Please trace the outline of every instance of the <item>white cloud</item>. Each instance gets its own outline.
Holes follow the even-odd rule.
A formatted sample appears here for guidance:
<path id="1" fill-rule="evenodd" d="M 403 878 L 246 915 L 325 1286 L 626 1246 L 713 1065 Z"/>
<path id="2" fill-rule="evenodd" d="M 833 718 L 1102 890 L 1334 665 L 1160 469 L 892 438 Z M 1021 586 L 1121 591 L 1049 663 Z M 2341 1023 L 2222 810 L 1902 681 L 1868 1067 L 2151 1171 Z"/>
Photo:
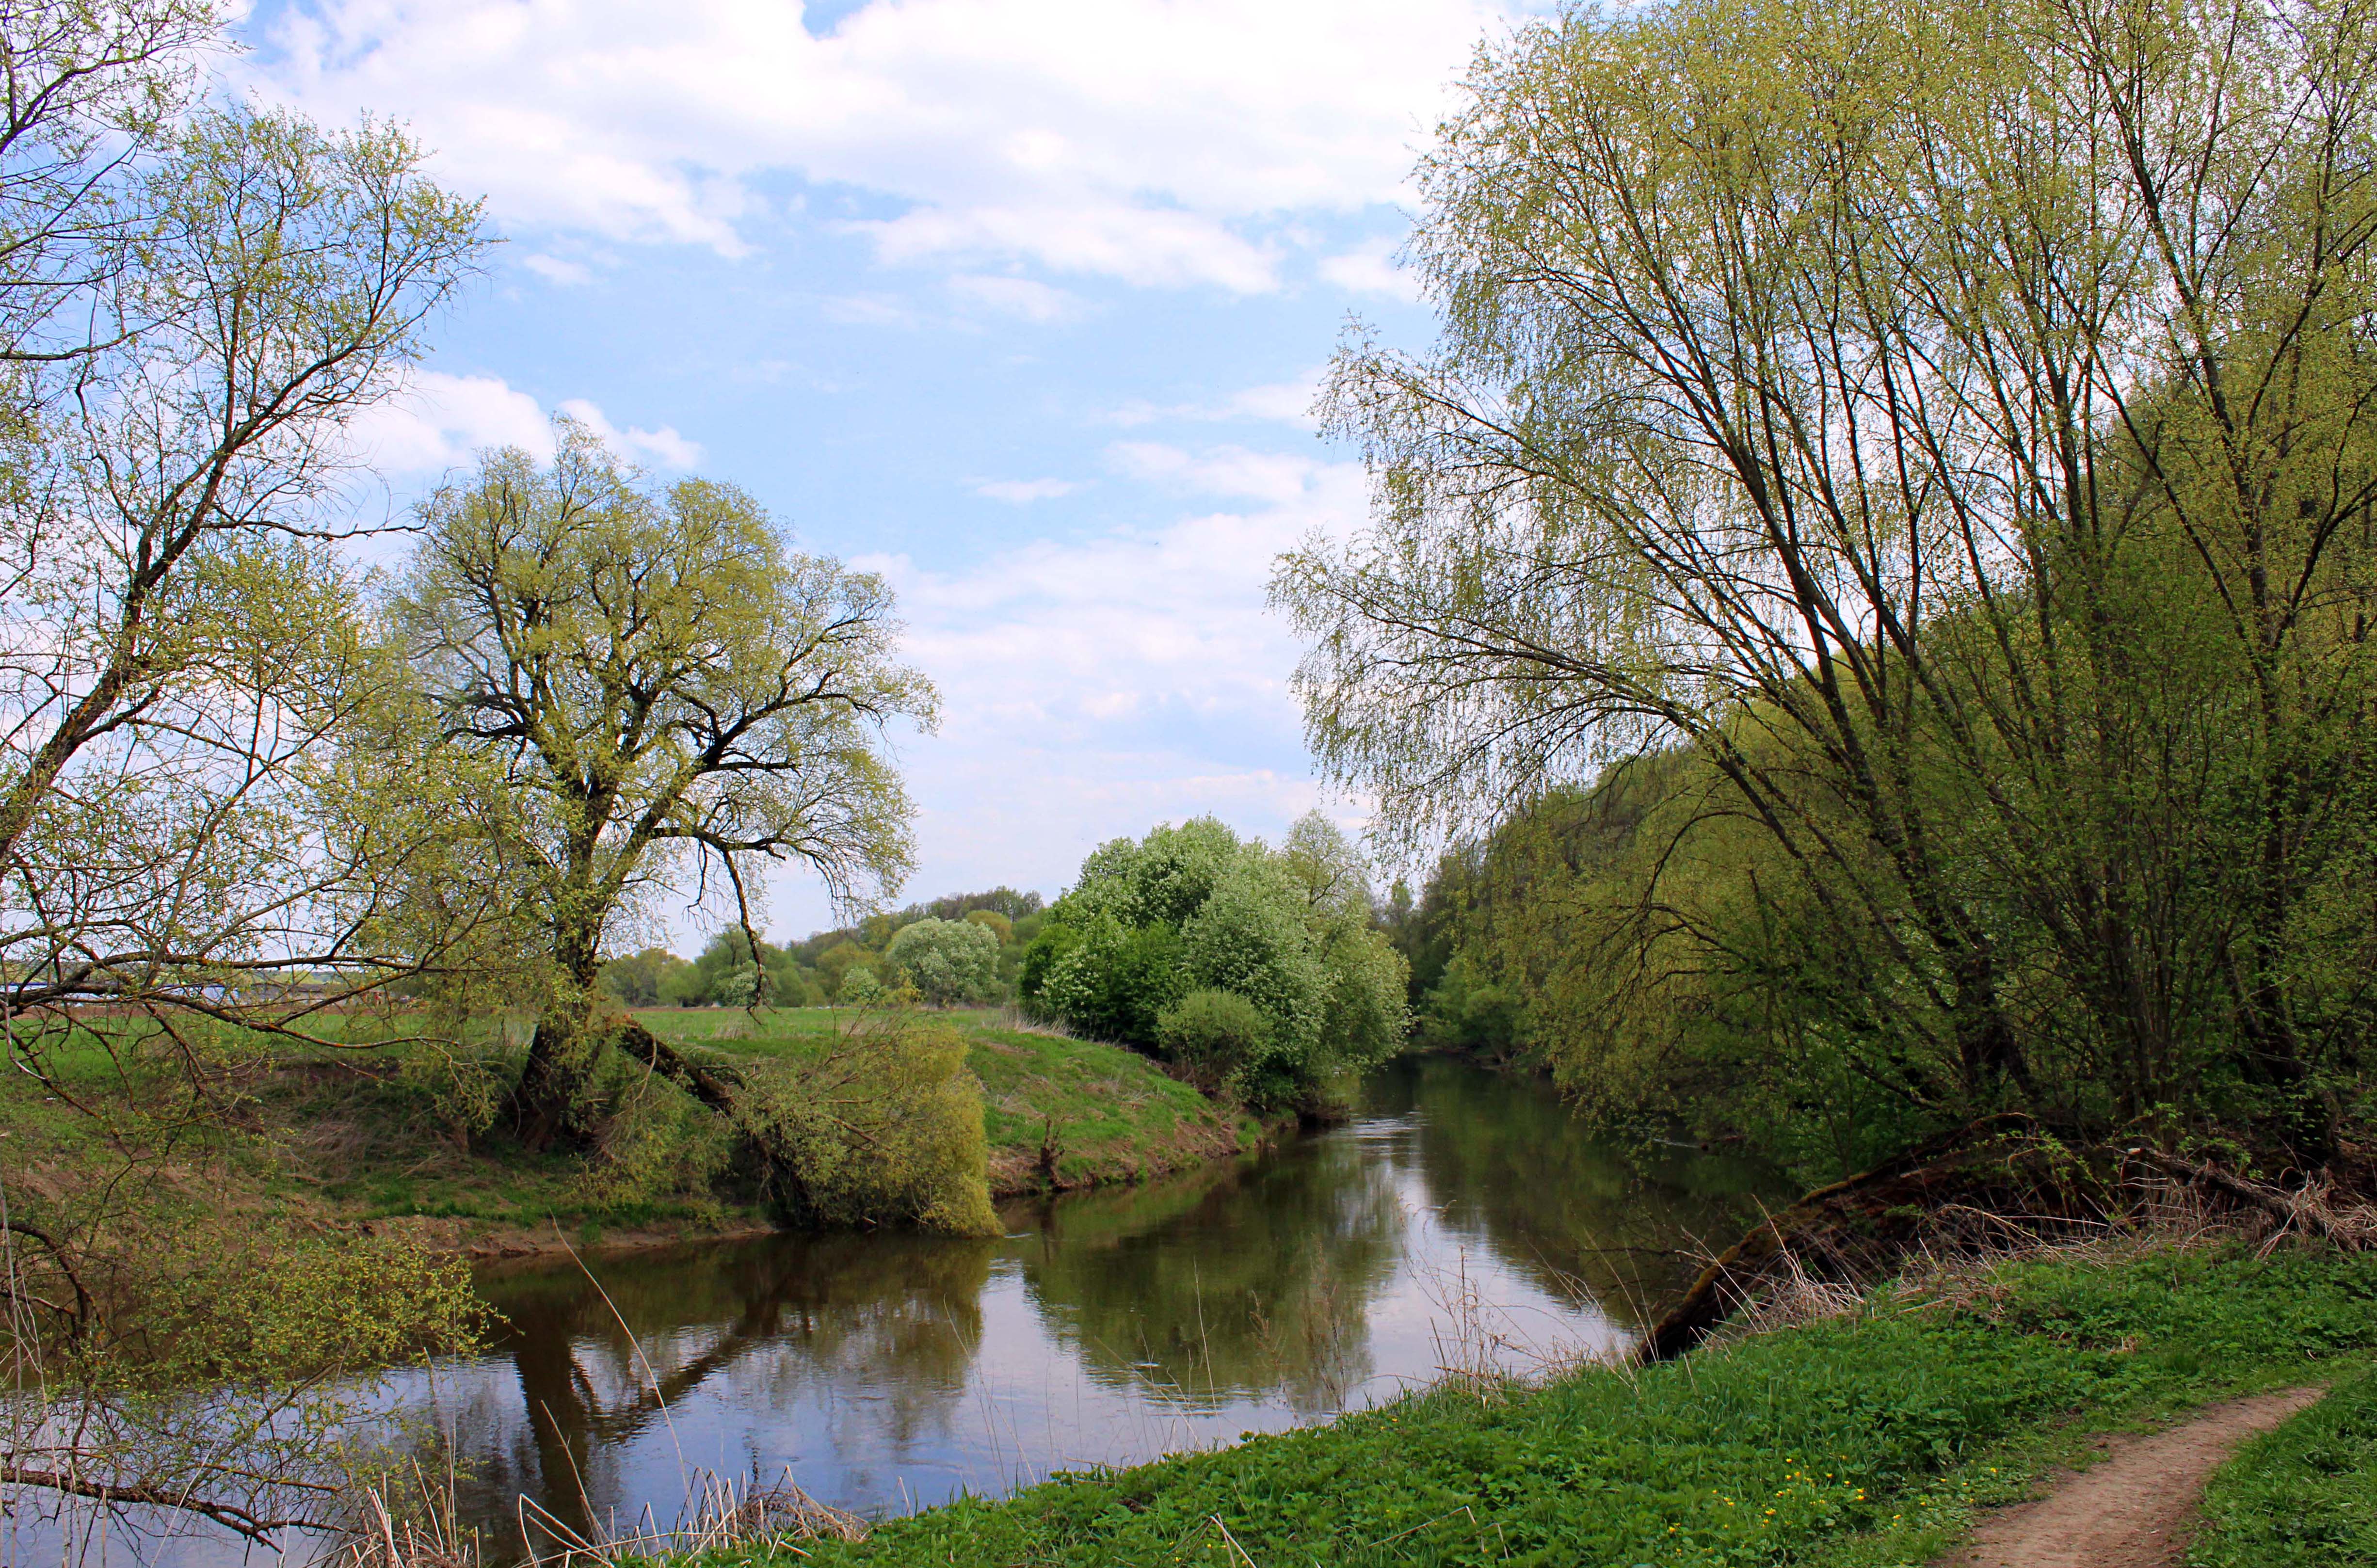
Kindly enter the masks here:
<path id="1" fill-rule="evenodd" d="M 1237 420 L 1285 423 L 1308 430 L 1318 428 L 1312 409 L 1318 396 L 1322 370 L 1318 368 L 1300 379 L 1249 387 L 1215 401 L 1162 406 L 1141 399 L 1127 401 L 1105 416 L 1107 423 L 1129 428 L 1163 421 L 1217 422 Z"/>
<path id="2" fill-rule="evenodd" d="M 894 327 L 909 329 L 920 325 L 922 318 L 914 309 L 902 302 L 886 295 L 871 293 L 830 296 L 821 302 L 821 310 L 828 319 L 845 325 Z"/>
<path id="3" fill-rule="evenodd" d="M 1287 682 L 1300 652 L 1289 628 L 1265 608 L 1274 557 L 1315 531 L 1342 535 L 1364 518 L 1367 490 L 1359 466 L 1307 457 L 1268 458 L 1232 448 L 1190 450 L 1145 445 L 1127 459 L 1183 495 L 1248 499 L 1256 504 L 1191 511 L 1160 530 L 1115 532 L 1081 541 L 1039 540 L 961 574 L 930 571 L 904 556 L 856 561 L 890 577 L 910 630 L 906 652 L 940 685 L 945 718 L 942 734 L 907 746 L 902 767 L 921 805 L 919 893 L 1005 883 L 1056 892 L 1099 841 L 1210 811 L 1249 832 L 1274 834 L 1326 796 L 1306 772 L 1296 709 Z M 825 922 L 823 904 L 799 879 L 784 878 L 775 892 L 780 924 L 796 932 Z"/>
<path id="4" fill-rule="evenodd" d="M 1311 411 L 1318 394 L 1318 373 L 1302 381 L 1268 384 L 1248 389 L 1233 396 L 1228 404 L 1232 416 L 1286 423 L 1308 429 L 1317 425 Z"/>
<path id="5" fill-rule="evenodd" d="M 516 445 L 544 457 L 553 449 L 549 418 L 534 397 L 511 388 L 501 377 L 416 372 L 401 395 L 367 411 L 350 428 L 349 440 L 359 461 L 384 476 L 412 476 L 438 473 L 468 463 L 478 449 Z"/>
<path id="6" fill-rule="evenodd" d="M 1418 303 L 1422 297 L 1418 276 L 1397 263 L 1395 242 L 1374 238 L 1351 251 L 1323 259 L 1318 268 L 1321 278 L 1351 292 L 1380 294 L 1409 303 Z"/>
<path id="7" fill-rule="evenodd" d="M 1277 506 L 1287 506 L 1308 489 L 1313 466 L 1312 460 L 1291 455 L 1258 452 L 1236 446 L 1214 448 L 1196 454 L 1161 442 L 1116 442 L 1107 450 L 1108 462 L 1117 472 L 1131 479 L 1159 484 L 1182 492 L 1256 500 Z M 1357 473 L 1355 465 L 1342 465 Z"/>
<path id="8" fill-rule="evenodd" d="M 432 476 L 470 464 L 481 449 L 517 446 L 542 459 L 553 453 L 552 418 L 534 396 L 512 388 L 500 377 L 424 371 L 416 373 L 400 395 L 365 412 L 349 429 L 349 446 L 358 462 L 387 479 L 400 481 Z M 597 404 L 580 398 L 563 401 L 556 410 L 584 424 L 623 456 L 681 470 L 699 464 L 701 448 L 667 425 L 657 431 L 616 428 Z"/>
<path id="9" fill-rule="evenodd" d="M 540 253 L 525 256 L 521 264 L 529 270 L 559 286 L 582 286 L 591 281 L 593 275 L 591 269 L 581 263 L 544 254 Z"/>
<path id="10" fill-rule="evenodd" d="M 991 311 L 1038 324 L 1047 324 L 1074 318 L 1084 313 L 1081 300 L 1066 291 L 1024 278 L 962 273 L 950 279 L 948 286 L 962 300 Z"/>
<path id="11" fill-rule="evenodd" d="M 1098 201 L 1071 208 L 1056 203 L 1033 207 L 980 206 L 962 210 L 926 206 L 894 220 L 851 224 L 851 228 L 872 236 L 883 259 L 897 263 L 950 256 L 965 257 L 1023 255 L 1059 270 L 1115 276 L 1133 284 L 1165 287 L 1211 282 L 1238 293 L 1266 293 L 1276 285 L 1276 256 L 1272 250 L 1241 238 L 1212 217 Z"/>
<path id="12" fill-rule="evenodd" d="M 1053 478 L 1044 478 L 1027 481 L 998 481 L 978 483 L 973 487 L 974 493 L 985 497 L 1017 505 L 1061 497 L 1077 492 L 1081 486 L 1077 483 Z"/>
<path id="13" fill-rule="evenodd" d="M 661 7 L 635 0 L 310 0 L 258 26 L 262 46 L 243 66 L 258 90 L 340 123 L 366 108 L 410 123 L 457 186 L 490 193 L 502 221 L 742 250 L 748 224 L 767 208 L 756 183 L 776 172 L 880 194 L 907 209 L 863 222 L 888 258 L 1022 257 L 1057 269 L 1251 293 L 1278 286 L 1278 260 L 1260 226 L 1293 211 L 1349 212 L 1393 198 L 1478 37 L 1512 16 L 1507 0 L 1105 0 L 1092 6 L 1035 0 L 876 0 L 815 38 L 787 0 L 688 0 Z"/>
<path id="14" fill-rule="evenodd" d="M 558 404 L 558 411 L 585 425 L 612 449 L 627 458 L 650 461 L 664 468 L 684 471 L 699 466 L 705 453 L 699 444 L 681 436 L 674 426 L 665 425 L 655 431 L 631 426 L 623 430 L 613 425 L 601 408 L 588 400 L 573 399 Z"/>

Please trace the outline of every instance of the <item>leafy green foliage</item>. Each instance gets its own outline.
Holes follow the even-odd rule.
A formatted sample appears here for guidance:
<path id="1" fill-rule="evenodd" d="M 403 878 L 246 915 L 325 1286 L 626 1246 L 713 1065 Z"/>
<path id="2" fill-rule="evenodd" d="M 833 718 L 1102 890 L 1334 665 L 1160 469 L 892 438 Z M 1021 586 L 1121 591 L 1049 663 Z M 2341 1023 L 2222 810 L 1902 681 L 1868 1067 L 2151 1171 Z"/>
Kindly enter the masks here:
<path id="1" fill-rule="evenodd" d="M 185 1030 L 189 1057 L 180 1061 L 122 1036 L 161 1034 L 149 1020 L 101 1018 L 56 1048 L 51 1086 L 16 1073 L 0 1082 L 0 1135 L 9 1152 L 0 1249 L 15 1309 L 0 1319 L 0 1366 L 19 1394 L 7 1464 L 245 1510 L 249 1515 L 318 1518 L 331 1495 L 376 1460 L 376 1375 L 390 1363 L 475 1349 L 488 1323 L 464 1265 L 386 1236 L 325 1235 L 313 1215 L 293 1219 L 268 1189 L 282 1168 L 284 1127 L 258 1092 L 269 1077 L 273 1038 L 227 1027 Z M 375 1052 L 364 1071 L 421 1109 L 425 1142 L 458 1154 L 453 1101 L 439 1071 L 407 1072 Z M 195 1071 L 214 1095 L 199 1116 L 160 1089 Z M 425 1048 L 425 1062 L 455 1066 Z"/>
<path id="2" fill-rule="evenodd" d="M 1439 344 L 1416 358 L 1349 337 L 1328 401 L 1372 470 L 1372 528 L 1282 558 L 1273 592 L 1308 639 L 1297 681 L 1315 752 L 1338 777 L 1379 798 L 1380 829 L 1408 850 L 1501 830 L 1506 921 L 1437 1010 L 1458 1033 L 1487 987 L 1589 1098 L 1686 1104 L 1763 1061 L 1736 1124 L 1795 1127 L 1839 1161 L 2011 1106 L 2068 1126 L 2238 1138 L 2302 1169 L 2334 1158 L 2370 1071 L 2377 662 L 2367 607 L 2377 593 L 2377 437 L 2361 413 L 2377 389 L 2377 275 L 2347 258 L 2373 215 L 2359 172 L 2377 145 L 2377 105 L 2344 90 L 2377 70 L 2365 9 L 2228 3 L 1690 1 L 1650 8 L 1571 8 L 1484 47 L 1418 175 L 1426 201 L 1412 249 L 1439 313 Z"/>
<path id="3" fill-rule="evenodd" d="M 615 1053 L 604 1061 L 593 1094 L 604 1111 L 594 1128 L 591 1144 L 567 1185 L 567 1207 L 583 1212 L 630 1216 L 675 1212 L 697 1219 L 721 1215 L 734 1189 L 728 1178 L 738 1150 L 735 1131 L 723 1119 L 622 1055 Z"/>
<path id="4" fill-rule="evenodd" d="M 965 921 L 981 927 L 990 932 L 996 944 L 1002 948 L 1013 940 L 1014 921 L 1003 913 L 991 909 L 982 908 L 968 911 L 963 917 Z"/>
<path id="5" fill-rule="evenodd" d="M 1142 1045 L 1152 1042 L 1158 1014 L 1183 992 L 1189 981 L 1183 970 L 1180 932 L 1169 922 L 1129 927 L 1109 910 L 1086 910 L 1080 927 L 1066 926 L 1065 951 L 1039 981 L 1037 999 L 1070 1026 L 1096 1037 Z M 1059 903 L 1055 922 L 1064 922 L 1068 913 Z M 1054 944 L 1053 926 L 1040 940 Z"/>
<path id="6" fill-rule="evenodd" d="M 1190 992 L 1158 1014 L 1156 1037 L 1167 1059 L 1179 1065 L 1200 1087 L 1220 1087 L 1265 1053 L 1273 1033 L 1271 1022 L 1247 997 L 1225 990 L 1204 989 Z"/>
<path id="7" fill-rule="evenodd" d="M 915 988 L 926 1002 L 938 1006 L 989 999 L 996 987 L 1000 941 L 995 928 L 970 916 L 962 921 L 928 918 L 902 927 L 893 936 L 883 952 L 886 964 Z M 993 913 L 990 919 L 1004 920 Z"/>
<path id="8" fill-rule="evenodd" d="M 371 749 L 376 716 L 404 688 L 403 664 L 369 621 L 362 578 L 340 545 L 345 429 L 357 413 L 393 394 L 427 350 L 426 327 L 484 258 L 482 209 L 429 181 L 420 148 L 386 122 L 332 132 L 294 114 L 216 100 L 199 89 L 226 13 L 190 0 L 19 7 L 0 19 L 0 66 L 14 85 L 0 205 L 0 904 L 44 914 L 0 928 L 0 964 L 12 977 L 9 1070 L 30 1070 L 52 1011 L 80 1001 L 172 1011 L 197 996 L 215 1013 L 253 1010 L 262 992 L 327 978 L 366 991 L 421 951 L 392 938 L 386 894 L 433 854 L 464 790 L 415 771 L 413 748 Z"/>
<path id="9" fill-rule="evenodd" d="M 1140 1054 L 1109 1044 L 1009 1025 L 995 1012 L 950 1011 L 937 1015 L 966 1039 L 968 1067 L 982 1087 L 993 1194 L 1133 1182 L 1236 1152 L 1258 1131 Z M 807 1061 L 827 1053 L 853 1022 L 850 1012 L 761 1011 L 754 1019 L 714 1023 L 714 1015 L 694 1013 L 646 1015 L 654 1027 L 683 1043 L 711 1047 L 739 1062 L 771 1056 Z"/>
<path id="10" fill-rule="evenodd" d="M 2251 1442 L 2212 1478 L 2204 1501 L 2204 1526 L 2186 1558 L 2192 1568 L 2361 1568 L 2377 1563 L 2377 1373 L 2365 1372 L 2339 1383 L 2321 1403 Z"/>
<path id="11" fill-rule="evenodd" d="M 826 1563 L 1108 1565 L 1310 1561 L 1356 1564 L 1780 1563 L 1892 1522 L 1941 1477 L 2033 1426 L 2079 1411 L 2096 1418 L 2193 1404 L 2236 1387 L 2304 1377 L 2324 1359 L 2377 1351 L 2377 1279 L 2365 1259 L 2299 1254 L 2262 1262 L 2233 1256 L 2152 1254 L 2128 1262 L 2052 1261 L 2001 1266 L 1990 1289 L 1950 1302 L 1877 1298 L 1861 1317 L 1779 1332 L 1633 1374 L 1588 1370 L 1534 1392 L 1441 1390 L 1332 1423 L 1132 1469 L 1060 1478 L 998 1503 L 969 1501 L 883 1525 L 859 1545 L 802 1543 Z M 725 1555 L 721 1562 L 771 1562 L 764 1549 Z"/>
<path id="12" fill-rule="evenodd" d="M 879 955 L 900 928 L 925 919 L 968 920 L 990 926 L 1000 943 L 1001 980 L 1009 980 L 1021 957 L 1021 948 L 1036 937 L 1045 910 L 1039 894 L 1002 886 L 981 892 L 950 894 L 911 904 L 894 912 L 869 916 L 855 925 L 814 933 L 787 950 L 800 964 L 819 970 L 819 981 L 830 993 L 840 977 L 839 969 L 825 975 L 825 954 L 847 948 L 854 953 Z"/>
<path id="13" fill-rule="evenodd" d="M 879 956 L 854 941 L 842 940 L 825 949 L 816 959 L 816 967 L 820 982 L 830 993 L 839 995 L 843 983 L 854 969 L 864 968 L 872 973 L 879 969 Z"/>
<path id="14" fill-rule="evenodd" d="M 735 487 L 695 479 L 656 487 L 622 464 L 590 429 L 562 419 L 551 464 L 515 449 L 485 455 L 476 474 L 444 486 L 420 505 L 421 540 L 387 612 L 410 652 L 448 755 L 490 775 L 472 821 L 487 880 L 506 888 L 524 934 L 546 960 L 542 1016 L 514 1100 L 531 1141 L 581 1140 L 589 1129 L 587 1096 L 609 1036 L 596 1025 L 601 950 L 612 922 L 691 861 L 736 889 L 738 927 L 750 939 L 744 875 L 783 856 L 804 861 L 838 893 L 897 884 L 910 864 L 909 802 L 883 743 L 886 726 L 901 716 L 932 724 L 937 698 L 928 681 L 897 660 L 890 593 L 879 579 L 793 549 L 753 499 Z M 749 1001 L 758 981 L 714 976 L 712 989 Z M 748 947 L 715 958 L 729 971 L 763 959 Z"/>
<path id="15" fill-rule="evenodd" d="M 1022 955 L 1018 990 L 1078 1030 L 1149 1048 L 1165 1048 L 1165 1018 L 1192 992 L 1224 993 L 1240 998 L 1263 1023 L 1258 1035 L 1241 1031 L 1222 1083 L 1232 1093 L 1257 1108 L 1311 1107 L 1344 1093 L 1348 1077 L 1398 1049 L 1408 1025 L 1404 960 L 1372 923 L 1371 896 L 1362 866 L 1341 832 L 1316 813 L 1298 823 L 1276 853 L 1209 818 L 1156 829 L 1141 841 L 1117 840 L 1094 851 Z"/>
<path id="16" fill-rule="evenodd" d="M 695 967 L 665 949 L 655 946 L 605 964 L 601 971 L 603 988 L 625 1007 L 650 1008 L 666 1002 L 676 1003 L 686 977 L 695 973 Z"/>
<path id="17" fill-rule="evenodd" d="M 894 1010 L 865 1016 L 813 1061 L 782 1060 L 756 1077 L 741 1114 L 768 1122 L 797 1150 L 793 1174 L 798 1185 L 782 1198 L 798 1218 L 829 1224 L 903 1223 L 957 1235 L 996 1235 L 999 1228 L 989 1206 L 981 1086 L 966 1067 L 967 1043 L 946 1021 Z"/>
<path id="18" fill-rule="evenodd" d="M 243 1238 L 219 1233 L 173 1261 L 165 1276 L 149 1287 L 112 1375 L 168 1394 L 198 1384 L 227 1382 L 291 1386 L 349 1376 L 428 1355 L 465 1353 L 479 1347 L 489 1315 L 470 1284 L 467 1268 L 456 1260 L 436 1258 L 402 1242 L 305 1236 L 273 1227 Z"/>

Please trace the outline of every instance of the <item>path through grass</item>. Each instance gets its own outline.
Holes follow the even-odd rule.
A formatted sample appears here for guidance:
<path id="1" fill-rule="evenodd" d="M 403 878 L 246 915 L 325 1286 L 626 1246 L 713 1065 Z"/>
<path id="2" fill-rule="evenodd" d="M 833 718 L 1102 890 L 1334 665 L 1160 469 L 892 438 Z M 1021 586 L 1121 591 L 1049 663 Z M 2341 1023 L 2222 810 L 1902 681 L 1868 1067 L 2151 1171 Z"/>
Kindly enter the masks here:
<path id="1" fill-rule="evenodd" d="M 1502 1396 L 1448 1388 L 1337 1422 L 1128 1470 L 1061 1478 L 1002 1502 L 966 1502 L 884 1525 L 866 1543 L 735 1551 L 712 1563 L 1066 1565 L 1434 1565 L 1826 1564 L 1833 1568 L 1923 1562 L 1977 1502 L 2002 1498 L 2082 1430 L 2165 1415 L 2239 1392 L 2348 1375 L 2377 1350 L 2377 1261 L 2309 1252 L 2258 1260 L 2230 1252 L 2156 1251 L 2135 1255 L 2072 1254 L 2004 1265 L 1952 1294 L 1881 1295 L 1857 1317 L 1773 1333 L 1659 1369 L 1585 1371 L 1537 1390 Z"/>

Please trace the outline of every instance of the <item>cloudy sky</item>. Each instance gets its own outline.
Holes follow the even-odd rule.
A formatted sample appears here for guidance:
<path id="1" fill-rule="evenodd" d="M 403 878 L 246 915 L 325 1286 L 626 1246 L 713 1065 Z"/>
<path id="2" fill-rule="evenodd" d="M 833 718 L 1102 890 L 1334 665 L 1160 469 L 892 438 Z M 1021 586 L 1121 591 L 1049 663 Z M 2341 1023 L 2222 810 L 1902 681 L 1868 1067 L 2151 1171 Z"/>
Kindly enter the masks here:
<path id="1" fill-rule="evenodd" d="M 1520 7 L 1478 0 L 264 0 L 243 25 L 239 85 L 335 124 L 366 113 L 411 125 L 451 187 L 485 196 L 504 245 L 490 276 L 449 321 L 406 407 L 375 421 L 371 449 L 400 494 L 497 443 L 540 445 L 552 411 L 573 412 L 659 474 L 698 471 L 755 492 L 802 544 L 887 572 L 901 594 L 912 657 L 940 683 L 945 725 L 901 748 L 922 811 L 916 897 L 1006 883 L 1057 892 L 1096 842 L 1208 811 L 1267 835 L 1317 803 L 1353 822 L 1360 803 L 1327 798 L 1310 774 L 1286 683 L 1298 650 L 1262 603 L 1271 557 L 1310 530 L 1357 527 L 1365 506 L 1360 471 L 1310 428 L 1311 386 L 1350 314 L 1415 345 L 1429 327 L 1392 257 L 1406 222 L 1409 170 L 1473 49 Z M 789 874 L 773 886 L 771 930 L 794 936 L 830 922 L 822 890 Z"/>

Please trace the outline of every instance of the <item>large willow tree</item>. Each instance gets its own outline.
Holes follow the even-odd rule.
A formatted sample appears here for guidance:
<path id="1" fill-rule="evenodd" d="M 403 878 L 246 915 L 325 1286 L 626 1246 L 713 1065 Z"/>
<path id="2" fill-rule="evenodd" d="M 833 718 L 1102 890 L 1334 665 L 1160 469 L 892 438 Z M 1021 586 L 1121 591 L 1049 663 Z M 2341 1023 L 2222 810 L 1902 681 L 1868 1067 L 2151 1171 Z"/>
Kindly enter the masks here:
<path id="1" fill-rule="evenodd" d="M 892 599 L 881 579 L 791 550 L 756 503 L 736 488 L 691 479 L 655 488 L 622 466 L 589 431 L 564 418 L 551 465 L 513 449 L 488 454 L 475 476 L 443 488 L 421 506 L 422 541 L 390 609 L 438 711 L 446 745 L 486 787 L 484 844 L 546 958 L 537 1029 L 512 1103 L 532 1145 L 580 1131 L 598 1058 L 620 1028 L 601 1015 L 603 944 L 642 898 L 690 872 L 730 892 L 747 940 L 754 940 L 750 872 L 773 861 L 805 865 L 840 898 L 896 889 L 911 863 L 910 805 L 884 740 L 895 721 L 933 722 L 936 697 L 926 679 L 897 660 Z M 673 1057 L 664 1064 L 699 1094 L 729 1097 Z M 654 1057 L 666 1048 L 636 1030 L 627 1041 Z"/>
<path id="2" fill-rule="evenodd" d="M 1865 1091 L 1932 1121 L 2012 1102 L 2089 1123 L 2202 1110 L 2249 1119 L 2310 1156 L 2328 1145 L 2364 1058 L 2368 1013 L 2372 438 L 2377 6 L 2226 0 L 1688 0 L 1619 18 L 1578 11 L 1483 54 L 1422 174 L 1427 208 L 1412 248 L 1441 313 L 1440 343 L 1416 359 L 1355 343 L 1335 365 L 1334 425 L 1364 444 L 1374 474 L 1375 524 L 1350 546 L 1317 542 L 1284 561 L 1274 589 L 1312 642 L 1299 681 L 1317 752 L 1415 836 L 1457 830 L 1650 748 L 1685 747 L 1709 779 L 1602 923 L 1631 931 L 1635 981 L 1654 990 L 1720 968 L 1754 978 L 1785 1048 L 1833 1052 Z M 1711 832 L 1758 862 L 1722 896 L 1678 885 Z"/>
<path id="3" fill-rule="evenodd" d="M 35 1070 L 73 1023 L 61 1010 L 102 1002 L 123 1013 L 283 1016 L 287 985 L 332 973 L 352 993 L 407 967 L 385 928 L 381 892 L 409 852 L 433 834 L 420 784 L 334 761 L 340 742 L 394 684 L 395 665 L 370 643 L 340 541 L 368 530 L 352 507 L 352 419 L 396 391 L 424 349 L 428 322 L 476 269 L 486 242 L 479 208 L 428 180 L 416 145 L 384 125 L 343 132 L 199 98 L 200 67 L 222 18 L 196 0 L 31 1 L 0 6 L 0 955 L 9 1062 Z"/>

